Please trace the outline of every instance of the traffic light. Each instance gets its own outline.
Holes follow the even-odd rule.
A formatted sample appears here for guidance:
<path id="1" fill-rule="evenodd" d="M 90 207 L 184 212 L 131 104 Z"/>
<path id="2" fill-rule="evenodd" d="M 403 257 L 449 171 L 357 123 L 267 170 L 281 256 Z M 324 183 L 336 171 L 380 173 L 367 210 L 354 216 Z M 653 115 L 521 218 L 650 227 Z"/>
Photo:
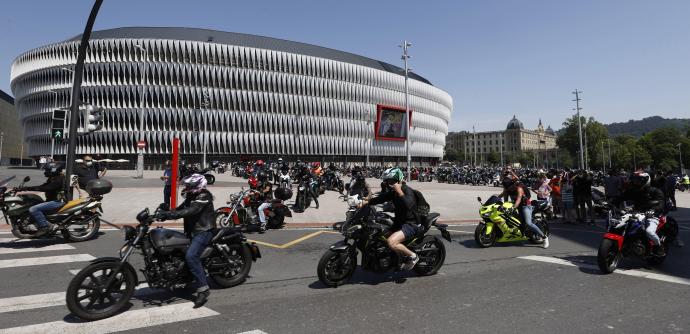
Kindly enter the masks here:
<path id="1" fill-rule="evenodd" d="M 59 109 L 55 109 L 53 112 L 51 132 L 51 138 L 58 140 L 64 139 L 65 121 L 65 110 Z"/>
<path id="2" fill-rule="evenodd" d="M 85 121 L 86 119 L 85 129 L 87 132 L 91 132 L 101 130 L 103 126 L 103 107 L 95 107 L 91 105 L 85 105 Z"/>

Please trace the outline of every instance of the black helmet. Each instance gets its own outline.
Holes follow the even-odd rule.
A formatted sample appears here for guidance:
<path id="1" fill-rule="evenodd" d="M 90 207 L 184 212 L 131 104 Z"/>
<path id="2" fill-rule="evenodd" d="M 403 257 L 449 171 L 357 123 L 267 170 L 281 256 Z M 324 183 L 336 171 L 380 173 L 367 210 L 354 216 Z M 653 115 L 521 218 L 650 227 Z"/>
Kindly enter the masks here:
<path id="1" fill-rule="evenodd" d="M 516 180 L 511 177 L 504 177 L 502 181 L 502 186 L 506 189 L 507 189 L 513 186 L 516 182 Z"/>
<path id="2" fill-rule="evenodd" d="M 293 194 L 291 189 L 283 187 L 280 187 L 274 191 L 274 196 L 277 198 L 285 201 L 291 198 Z"/>
<path id="3" fill-rule="evenodd" d="M 63 169 L 63 168 L 62 164 L 51 162 L 44 167 L 44 175 L 47 177 L 53 177 L 58 175 L 62 173 Z"/>

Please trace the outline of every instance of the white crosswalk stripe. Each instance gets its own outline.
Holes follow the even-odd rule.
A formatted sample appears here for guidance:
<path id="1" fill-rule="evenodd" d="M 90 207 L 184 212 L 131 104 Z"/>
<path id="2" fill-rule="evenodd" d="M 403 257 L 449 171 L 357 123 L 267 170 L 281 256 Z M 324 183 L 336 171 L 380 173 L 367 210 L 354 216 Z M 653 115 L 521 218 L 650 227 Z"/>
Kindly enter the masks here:
<path id="1" fill-rule="evenodd" d="M 4 329 L 0 329 L 0 334 L 36 334 L 71 333 L 76 334 L 109 333 L 161 325 L 203 318 L 218 315 L 219 313 L 205 307 L 194 309 L 192 303 L 182 303 L 167 306 L 157 307 L 128 311 L 107 319 L 91 322 L 72 322 L 58 321 Z"/>
<path id="2" fill-rule="evenodd" d="M 255 330 L 254 330 L 238 333 L 236 334 L 269 334 L 265 332 L 257 329 Z"/>
<path id="3" fill-rule="evenodd" d="M 66 255 L 54 256 L 42 257 L 26 258 L 16 259 L 0 260 L 0 269 L 5 268 L 10 268 L 30 266 L 46 265 L 62 263 L 81 262 L 90 261 L 96 258 L 88 254 L 74 254 L 72 255 Z"/>
<path id="4" fill-rule="evenodd" d="M 23 253 L 38 252 L 53 251 L 72 250 L 76 248 L 72 246 L 67 244 L 56 244 L 52 245 L 23 247 L 12 248 L 2 247 L 5 245 L 0 245 L 0 251 L 0 255 L 11 254 Z M 23 243 L 18 244 L 23 246 Z"/>
<path id="5" fill-rule="evenodd" d="M 618 274 L 656 280 L 666 282 L 686 285 L 690 285 L 690 280 L 674 276 L 631 269 L 616 269 L 613 274 Z M 568 261 L 568 260 L 551 257 L 541 256 L 525 256 L 517 258 L 542 262 L 583 268 L 593 270 L 599 270 L 598 266 L 588 263 Z"/>

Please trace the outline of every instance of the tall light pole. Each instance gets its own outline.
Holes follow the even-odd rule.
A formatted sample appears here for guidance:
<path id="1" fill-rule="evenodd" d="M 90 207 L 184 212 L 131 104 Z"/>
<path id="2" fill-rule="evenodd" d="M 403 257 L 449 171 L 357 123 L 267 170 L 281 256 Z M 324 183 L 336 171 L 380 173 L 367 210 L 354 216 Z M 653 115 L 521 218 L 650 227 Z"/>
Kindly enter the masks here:
<path id="1" fill-rule="evenodd" d="M 145 120 L 144 122 L 145 114 L 144 109 L 146 89 L 146 77 L 147 71 L 146 66 L 148 66 L 148 50 L 139 44 L 136 44 L 135 47 L 142 51 L 143 56 L 141 60 L 142 61 L 141 70 L 141 96 L 139 106 L 140 121 L 139 124 L 139 141 L 143 142 L 145 137 L 144 132 Z M 137 169 L 136 178 L 143 178 L 144 170 L 144 148 L 138 147 L 137 165 Z"/>
<path id="2" fill-rule="evenodd" d="M 609 169 L 612 169 L 611 154 L 610 138 L 607 139 L 608 151 L 609 165 Z"/>
<path id="3" fill-rule="evenodd" d="M 583 108 L 580 108 L 579 103 L 581 99 L 579 98 L 579 94 L 583 92 L 576 89 L 573 93 L 576 97 L 575 101 L 576 103 L 576 109 L 575 107 L 577 117 L 578 125 L 578 132 L 580 152 L 580 165 L 580 169 L 585 169 L 584 164 L 584 156 L 582 136 L 582 128 L 581 124 L 580 111 Z"/>
<path id="4" fill-rule="evenodd" d="M 474 150 L 473 159 L 473 166 L 476 166 L 477 164 L 477 150 L 476 133 L 475 126 L 473 126 L 473 152 Z"/>
<path id="5" fill-rule="evenodd" d="M 208 93 L 205 89 L 203 92 L 203 99 L 202 106 L 203 104 L 202 115 L 203 122 L 204 124 L 203 139 L 202 152 L 203 150 L 202 163 L 202 169 L 206 168 L 207 164 L 207 140 L 208 136 L 207 129 L 207 117 L 206 113 L 210 104 L 210 98 Z"/>
<path id="6" fill-rule="evenodd" d="M 2 165 L 2 150 L 3 146 L 4 132 L 0 132 L 0 165 Z"/>
<path id="7" fill-rule="evenodd" d="M 585 121 L 584 128 L 584 169 L 587 170 L 588 170 L 588 151 L 587 132 L 587 121 Z"/>
<path id="8" fill-rule="evenodd" d="M 406 178 L 409 183 L 410 180 L 410 167 L 411 163 L 410 148 L 410 126 L 409 122 L 410 118 L 409 101 L 409 90 L 408 83 L 409 73 L 408 60 L 410 57 L 408 54 L 408 48 L 412 46 L 412 44 L 405 40 L 402 46 L 403 52 L 401 59 L 404 61 L 405 81 L 404 80 L 405 94 L 405 110 L 406 110 L 404 123 L 406 127 L 405 131 L 406 135 L 406 143 L 407 169 Z"/>
<path id="9" fill-rule="evenodd" d="M 682 176 L 684 171 L 682 157 L 682 153 L 681 146 L 682 148 L 682 143 L 678 143 L 676 146 L 678 147 L 679 153 L 679 159 L 680 171 L 680 175 Z"/>
<path id="10" fill-rule="evenodd" d="M 601 144 L 602 152 L 602 170 L 605 174 L 606 170 L 605 151 L 604 147 L 604 143 L 602 140 Z"/>
<path id="11" fill-rule="evenodd" d="M 500 147 L 499 145 L 500 151 L 501 163 L 501 167 L 504 167 L 504 163 L 503 148 L 503 133 L 500 133 L 500 142 L 499 140 Z"/>
<path id="12" fill-rule="evenodd" d="M 371 124 L 372 122 L 372 114 L 369 110 L 368 112 L 367 131 L 367 139 L 366 156 L 365 167 L 369 167 L 369 161 L 371 141 L 371 133 L 369 133 Z"/>
<path id="13" fill-rule="evenodd" d="M 51 133 L 51 151 L 50 155 L 51 161 L 54 160 L 55 139 L 53 137 Z M 54 110 L 57 109 L 58 99 L 58 92 L 57 92 L 53 90 L 48 90 L 48 92 L 55 94 L 54 108 L 53 112 L 54 114 Z M 51 121 L 52 123 L 52 118 Z M 52 124 L 51 127 L 52 129 Z"/>

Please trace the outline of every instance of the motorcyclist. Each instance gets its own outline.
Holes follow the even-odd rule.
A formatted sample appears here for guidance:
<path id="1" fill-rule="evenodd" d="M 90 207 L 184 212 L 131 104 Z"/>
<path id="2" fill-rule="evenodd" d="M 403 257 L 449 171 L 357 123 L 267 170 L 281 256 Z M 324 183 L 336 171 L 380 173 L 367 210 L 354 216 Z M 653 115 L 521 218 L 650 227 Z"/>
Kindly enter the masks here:
<path id="1" fill-rule="evenodd" d="M 44 174 L 47 178 L 46 182 L 42 185 L 26 187 L 19 189 L 21 191 L 37 191 L 45 193 L 45 202 L 40 203 L 33 206 L 28 210 L 33 218 L 38 228 L 38 232 L 34 235 L 37 237 L 42 236 L 49 232 L 53 229 L 53 225 L 45 217 L 45 213 L 57 210 L 66 204 L 59 197 L 63 187 L 65 178 L 62 165 L 54 162 L 47 164 L 44 168 Z"/>
<path id="2" fill-rule="evenodd" d="M 207 182 L 203 175 L 197 174 L 193 174 L 181 180 L 184 187 L 182 194 L 185 199 L 182 204 L 173 211 L 161 211 L 158 218 L 163 221 L 166 220 L 184 218 L 184 232 L 191 240 L 190 245 L 186 253 L 185 260 L 198 285 L 197 290 L 197 294 L 194 306 L 196 308 L 200 307 L 206 303 L 210 294 L 207 278 L 200 258 L 202 253 L 214 235 L 212 231 L 216 226 L 213 202 L 213 196 L 206 188 Z"/>
<path id="3" fill-rule="evenodd" d="M 312 180 L 314 176 L 307 165 L 302 165 L 297 174 L 297 180 L 304 183 L 306 187 L 307 194 L 312 197 L 316 205 L 316 209 L 320 208 L 319 207 L 319 203 L 317 197 L 318 197 L 311 185 Z"/>
<path id="4" fill-rule="evenodd" d="M 258 191 L 256 199 L 259 202 L 263 202 L 257 209 L 259 217 L 260 227 L 260 232 L 264 232 L 266 229 L 266 217 L 264 213 L 264 209 L 271 206 L 271 201 L 273 198 L 273 186 L 266 174 L 263 172 L 258 175 Z"/>
<path id="5" fill-rule="evenodd" d="M 395 211 L 394 224 L 392 228 L 395 232 L 389 236 L 387 240 L 388 246 L 400 256 L 404 261 L 402 269 L 407 270 L 411 270 L 419 260 L 419 256 L 407 248 L 402 242 L 414 236 L 418 231 L 418 225 L 417 218 L 414 211 L 417 205 L 414 193 L 403 181 L 404 178 L 403 173 L 399 168 L 390 168 L 385 171 L 382 177 L 384 183 L 382 185 L 391 191 L 384 191 L 376 197 L 362 202 L 359 207 L 366 205 L 374 205 L 392 202 L 395 207 Z"/>
<path id="6" fill-rule="evenodd" d="M 367 183 L 363 173 L 360 166 L 354 166 L 352 173 L 352 179 L 349 185 L 348 196 L 357 196 L 361 199 L 367 198 L 371 193 L 370 189 Z"/>
<path id="7" fill-rule="evenodd" d="M 253 170 L 253 175 L 256 176 L 263 171 L 264 165 L 264 161 L 260 159 L 256 161 L 255 166 Z"/>
<path id="8" fill-rule="evenodd" d="M 622 201 L 632 202 L 634 210 L 645 214 L 647 226 L 645 230 L 647 235 L 654 245 L 653 251 L 656 256 L 665 256 L 665 249 L 661 245 L 660 239 L 656 232 L 659 224 L 658 216 L 664 212 L 664 193 L 659 189 L 651 186 L 651 179 L 648 173 L 642 172 L 636 172 L 629 177 L 628 188 L 621 197 Z"/>
<path id="9" fill-rule="evenodd" d="M 502 193 L 498 196 L 501 198 L 508 197 L 512 200 L 513 204 L 512 210 L 519 210 L 523 222 L 536 234 L 543 239 L 542 248 L 549 248 L 549 242 L 548 238 L 539 227 L 532 222 L 532 215 L 533 207 L 531 206 L 530 193 L 528 188 L 517 179 L 515 173 L 510 172 L 505 174 L 502 184 L 504 189 Z"/>
<path id="10" fill-rule="evenodd" d="M 321 177 L 323 172 L 323 171 L 319 162 L 314 162 L 312 165 L 312 171 L 313 175 L 317 177 Z"/>

